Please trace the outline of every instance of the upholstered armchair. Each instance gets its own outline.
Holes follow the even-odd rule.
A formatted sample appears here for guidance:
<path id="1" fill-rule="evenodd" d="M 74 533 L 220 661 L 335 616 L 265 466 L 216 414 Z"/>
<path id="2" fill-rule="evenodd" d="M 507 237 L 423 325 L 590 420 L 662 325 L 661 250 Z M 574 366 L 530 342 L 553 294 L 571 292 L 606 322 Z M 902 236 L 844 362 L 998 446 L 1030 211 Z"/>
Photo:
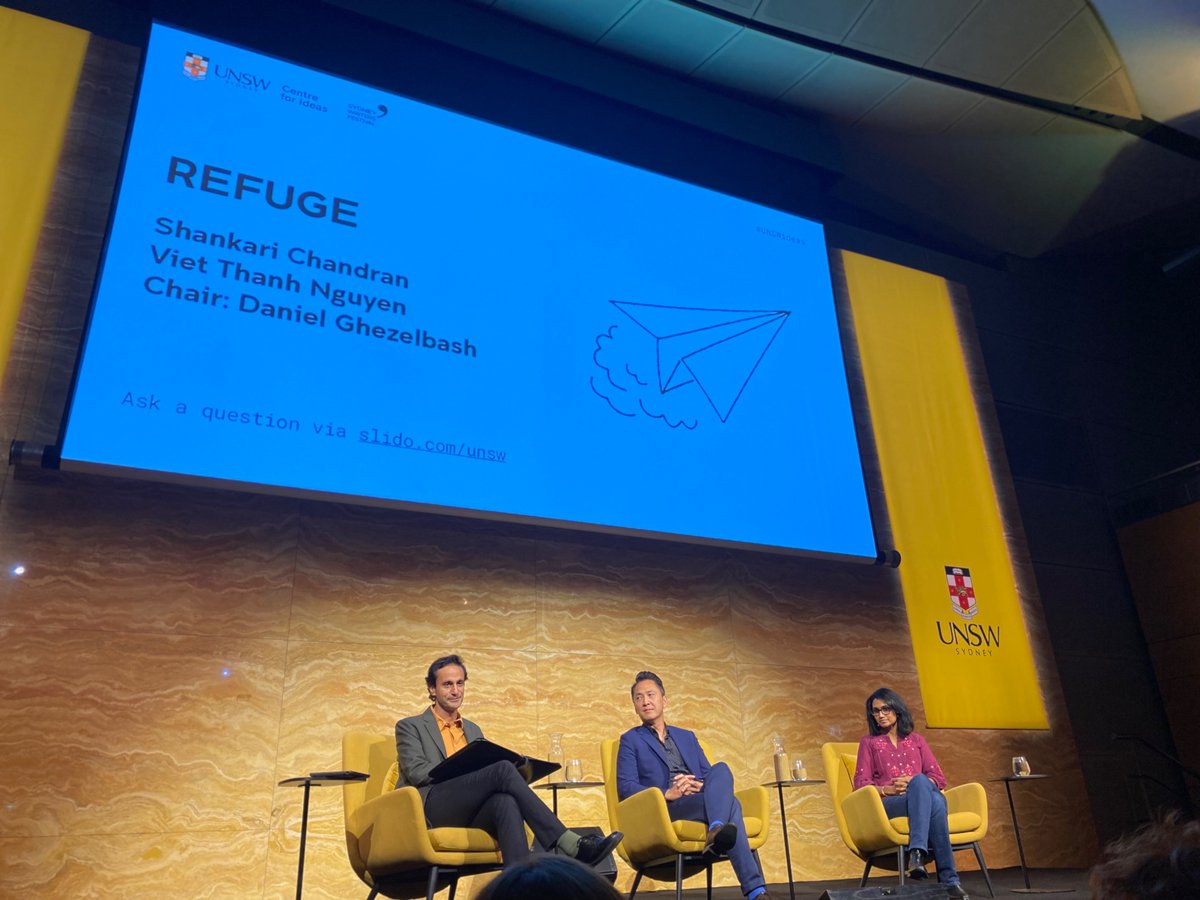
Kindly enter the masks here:
<path id="1" fill-rule="evenodd" d="M 840 834 L 847 848 L 866 863 L 859 886 L 865 886 L 872 865 L 899 871 L 900 884 L 904 883 L 904 853 L 909 834 L 908 817 L 888 818 L 878 791 L 872 785 L 853 790 L 853 781 L 857 758 L 858 743 L 825 743 L 821 749 L 825 773 Z M 977 782 L 948 788 L 945 792 L 948 810 L 948 821 L 952 846 L 955 851 L 972 849 L 991 895 L 995 893 L 978 842 L 986 835 L 988 827 L 988 808 L 985 789 Z"/>
<path id="2" fill-rule="evenodd" d="M 610 829 L 625 833 L 617 852 L 636 872 L 629 896 L 633 900 L 643 876 L 662 881 L 674 881 L 677 900 L 682 896 L 682 879 L 703 870 L 707 875 L 707 898 L 712 899 L 712 865 L 728 858 L 704 853 L 707 823 L 691 821 L 670 821 L 663 793 L 656 789 L 648 789 L 618 801 L 616 771 L 619 740 L 604 740 L 601 746 L 601 757 Z M 759 849 L 767 840 L 769 816 L 769 798 L 766 789 L 758 786 L 737 791 L 736 795 L 742 807 L 747 839 L 757 862 Z M 711 759 L 707 745 L 700 743 L 706 755 Z"/>
<path id="3" fill-rule="evenodd" d="M 422 800 L 416 788 L 406 787 L 395 790 L 398 770 L 394 735 L 350 732 L 343 736 L 342 768 L 369 774 L 367 781 L 342 786 L 348 857 L 357 875 L 371 888 L 368 900 L 380 896 L 391 898 L 433 897 L 438 888 L 450 884 L 450 900 L 454 898 L 459 877 L 499 869 L 501 860 L 498 843 L 486 830 L 468 828 L 427 828 Z"/>

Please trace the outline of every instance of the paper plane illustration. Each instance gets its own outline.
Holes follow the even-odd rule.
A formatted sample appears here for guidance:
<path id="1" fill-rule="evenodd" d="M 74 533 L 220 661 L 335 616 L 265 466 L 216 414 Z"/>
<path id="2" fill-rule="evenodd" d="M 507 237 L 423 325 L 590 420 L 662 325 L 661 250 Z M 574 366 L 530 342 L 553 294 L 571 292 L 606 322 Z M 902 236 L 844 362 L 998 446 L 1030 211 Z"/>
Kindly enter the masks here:
<path id="1" fill-rule="evenodd" d="M 704 395 L 722 421 L 726 421 L 774 339 L 787 320 L 789 311 L 722 309 L 666 306 L 610 300 L 613 305 L 654 338 L 656 343 L 658 388 L 662 395 L 694 383 Z"/>

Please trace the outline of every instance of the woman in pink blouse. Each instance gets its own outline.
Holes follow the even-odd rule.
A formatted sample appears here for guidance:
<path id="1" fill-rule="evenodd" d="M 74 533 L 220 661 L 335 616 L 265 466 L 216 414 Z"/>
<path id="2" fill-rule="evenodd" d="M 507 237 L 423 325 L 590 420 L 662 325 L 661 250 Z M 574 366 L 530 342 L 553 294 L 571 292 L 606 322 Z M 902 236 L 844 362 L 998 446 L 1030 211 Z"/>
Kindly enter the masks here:
<path id="1" fill-rule="evenodd" d="M 952 898 L 966 898 L 955 865 L 949 837 L 946 802 L 942 791 L 947 784 L 943 771 L 923 738 L 913 731 L 914 725 L 911 714 L 899 695 L 887 688 L 879 688 L 866 699 L 866 711 L 869 734 L 860 739 L 854 781 L 855 790 L 871 784 L 879 791 L 888 818 L 908 816 L 909 822 L 909 839 L 906 868 L 910 870 L 921 868 L 931 859 L 936 859 L 939 882 L 948 885 L 947 895 Z"/>

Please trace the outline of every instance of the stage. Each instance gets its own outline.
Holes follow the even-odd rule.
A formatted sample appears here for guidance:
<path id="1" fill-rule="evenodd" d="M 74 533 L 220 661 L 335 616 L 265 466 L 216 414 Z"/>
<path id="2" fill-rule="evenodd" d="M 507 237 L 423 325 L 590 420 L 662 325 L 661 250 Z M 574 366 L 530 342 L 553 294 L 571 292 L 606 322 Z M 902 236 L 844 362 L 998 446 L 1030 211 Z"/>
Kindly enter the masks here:
<path id="1" fill-rule="evenodd" d="M 1035 891 L 1052 890 L 1047 895 L 1079 900 L 1086 900 L 1089 895 L 1087 885 L 1089 869 L 1029 869 L 1029 881 Z M 1019 867 L 1002 869 L 990 869 L 989 873 L 997 897 L 1029 896 Z M 796 882 L 795 887 L 796 898 L 817 899 L 826 891 L 851 890 L 858 888 L 858 879 L 811 882 Z M 962 883 L 972 900 L 987 900 L 989 896 L 983 877 L 977 870 L 963 873 Z M 741 900 L 741 892 L 736 886 L 713 888 L 713 900 Z M 790 900 L 788 886 L 786 882 L 768 885 L 772 900 Z M 870 878 L 867 888 L 894 888 L 898 882 L 894 876 L 890 878 Z M 683 896 L 692 900 L 705 897 L 704 888 L 684 890 Z M 638 890 L 638 896 L 649 893 L 659 896 L 673 893 L 673 889 L 652 891 Z M 910 881 L 909 884 L 926 885 L 931 881 Z"/>

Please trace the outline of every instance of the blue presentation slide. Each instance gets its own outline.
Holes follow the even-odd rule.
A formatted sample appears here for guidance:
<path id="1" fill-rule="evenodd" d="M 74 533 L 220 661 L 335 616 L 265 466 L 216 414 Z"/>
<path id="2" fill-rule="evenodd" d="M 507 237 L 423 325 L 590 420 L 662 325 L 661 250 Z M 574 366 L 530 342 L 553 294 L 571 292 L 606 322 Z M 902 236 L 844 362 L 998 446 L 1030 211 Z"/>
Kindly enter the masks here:
<path id="1" fill-rule="evenodd" d="M 840 344 L 823 230 L 817 223 L 194 34 L 155 24 L 62 451 L 65 467 L 130 469 L 563 523 L 873 558 L 876 553 Z"/>

